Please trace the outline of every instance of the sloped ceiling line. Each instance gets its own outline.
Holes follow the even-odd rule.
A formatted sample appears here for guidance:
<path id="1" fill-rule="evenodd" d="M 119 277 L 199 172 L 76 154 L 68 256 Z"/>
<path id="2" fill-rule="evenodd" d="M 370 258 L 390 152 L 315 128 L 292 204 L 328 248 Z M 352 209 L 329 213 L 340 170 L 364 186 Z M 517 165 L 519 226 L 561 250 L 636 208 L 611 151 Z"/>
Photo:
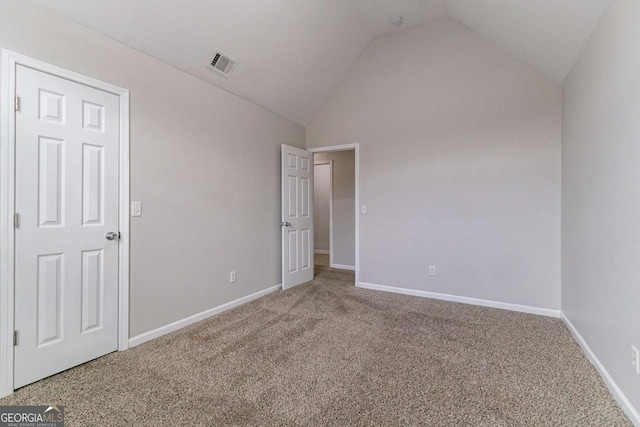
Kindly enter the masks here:
<path id="1" fill-rule="evenodd" d="M 292 121 L 305 126 L 312 120 L 324 101 L 344 77 L 372 38 L 448 15 L 468 26 L 509 52 L 558 82 L 563 81 L 608 5 L 609 0 L 284 0 L 273 1 L 253 0 L 187 0 L 179 2 L 147 0 L 30 0 L 35 3 L 144 53 L 154 57 L 221 88 L 264 107 Z M 207 68 L 207 64 L 216 48 L 239 60 L 238 65 L 229 79 Z M 396 29 L 388 20 L 398 15 L 403 17 L 404 24 Z"/>

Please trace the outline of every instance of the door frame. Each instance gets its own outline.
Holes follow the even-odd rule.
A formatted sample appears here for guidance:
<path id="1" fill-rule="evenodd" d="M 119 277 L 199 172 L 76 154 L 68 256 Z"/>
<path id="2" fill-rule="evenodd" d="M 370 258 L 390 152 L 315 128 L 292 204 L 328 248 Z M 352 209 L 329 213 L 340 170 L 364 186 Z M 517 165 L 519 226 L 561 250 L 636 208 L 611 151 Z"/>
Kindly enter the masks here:
<path id="1" fill-rule="evenodd" d="M 14 227 L 15 207 L 15 118 L 14 105 L 16 93 L 16 67 L 20 65 L 77 83 L 111 93 L 119 97 L 119 180 L 118 197 L 119 209 L 118 218 L 121 237 L 118 242 L 118 351 L 128 349 L 129 321 L 129 91 L 123 88 L 29 57 L 3 48 L 2 55 L 0 131 L 0 165 L 1 169 L 0 178 L 0 398 L 14 392 L 14 350 L 13 339 L 14 323 L 15 243 Z"/>
<path id="2" fill-rule="evenodd" d="M 355 164 L 355 207 L 354 211 L 355 219 L 355 286 L 359 286 L 360 281 L 360 208 L 360 150 L 359 143 L 351 143 L 347 144 L 310 148 L 306 150 L 313 153 L 326 152 L 347 151 L 354 150 Z M 330 245 L 331 257 L 333 252 L 333 248 Z"/>
<path id="3" fill-rule="evenodd" d="M 320 161 L 314 161 L 314 167 L 320 165 L 329 165 L 329 231 L 329 252 L 330 264 L 334 263 L 333 262 L 333 235 L 332 237 L 333 229 L 333 160 L 324 160 Z M 316 181 L 315 168 L 314 170 L 314 186 Z M 314 214 L 314 233 L 315 231 L 315 220 L 316 216 Z M 315 252 L 315 247 L 314 250 L 314 255 L 321 252 Z M 314 202 L 314 210 L 315 208 L 315 200 Z M 315 191 L 314 196 L 315 198 Z M 315 244 L 315 238 L 314 241 Z"/>

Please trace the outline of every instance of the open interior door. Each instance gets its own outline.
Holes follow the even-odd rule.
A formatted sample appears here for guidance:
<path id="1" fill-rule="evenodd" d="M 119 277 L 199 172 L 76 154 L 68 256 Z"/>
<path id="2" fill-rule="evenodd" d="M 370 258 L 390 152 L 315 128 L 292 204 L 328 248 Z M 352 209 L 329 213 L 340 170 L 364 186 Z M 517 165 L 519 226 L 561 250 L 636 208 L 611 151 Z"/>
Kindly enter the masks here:
<path id="1" fill-rule="evenodd" d="M 287 289 L 312 280 L 314 275 L 313 238 L 313 154 L 305 150 L 282 144 L 282 223 L 282 281 L 283 289 Z"/>

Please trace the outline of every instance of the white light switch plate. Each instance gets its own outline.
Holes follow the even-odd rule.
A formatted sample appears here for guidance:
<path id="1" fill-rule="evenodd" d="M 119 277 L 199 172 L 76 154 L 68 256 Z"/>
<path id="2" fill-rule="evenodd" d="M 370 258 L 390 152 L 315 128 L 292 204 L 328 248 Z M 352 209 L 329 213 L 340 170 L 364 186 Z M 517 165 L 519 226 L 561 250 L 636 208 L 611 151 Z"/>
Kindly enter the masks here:
<path id="1" fill-rule="evenodd" d="M 131 216 L 134 217 L 142 217 L 141 202 L 137 201 L 131 203 Z"/>
<path id="2" fill-rule="evenodd" d="M 361 212 L 362 214 L 366 214 L 367 212 L 367 205 L 365 204 L 364 203 L 361 207 Z"/>

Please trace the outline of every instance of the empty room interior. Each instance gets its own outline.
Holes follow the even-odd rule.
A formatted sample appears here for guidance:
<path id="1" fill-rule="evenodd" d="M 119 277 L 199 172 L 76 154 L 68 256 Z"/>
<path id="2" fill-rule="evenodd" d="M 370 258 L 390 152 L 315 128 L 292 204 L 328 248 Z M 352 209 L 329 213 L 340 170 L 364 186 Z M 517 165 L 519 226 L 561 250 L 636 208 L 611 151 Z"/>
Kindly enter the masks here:
<path id="1" fill-rule="evenodd" d="M 57 426 L 198 425 L 640 426 L 640 3 L 636 0 L 186 0 L 0 0 L 0 424 L 26 420 L 28 410 Z"/>

